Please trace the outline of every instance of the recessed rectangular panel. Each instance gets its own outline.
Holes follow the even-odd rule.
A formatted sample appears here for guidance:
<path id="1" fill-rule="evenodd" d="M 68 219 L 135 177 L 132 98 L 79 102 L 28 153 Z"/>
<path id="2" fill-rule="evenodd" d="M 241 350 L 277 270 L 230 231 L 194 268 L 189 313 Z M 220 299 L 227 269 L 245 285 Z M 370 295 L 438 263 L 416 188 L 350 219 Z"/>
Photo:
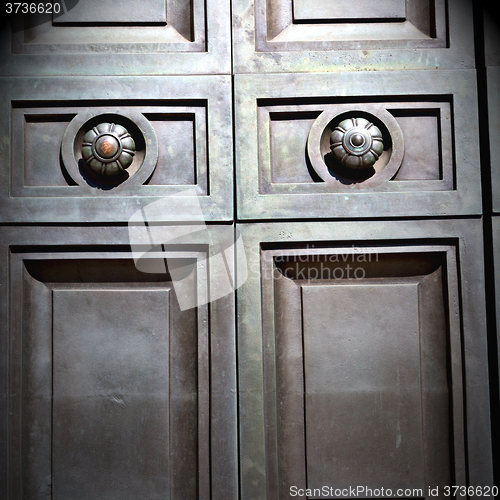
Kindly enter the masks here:
<path id="1" fill-rule="evenodd" d="M 361 101 L 346 104 L 344 99 L 327 99 L 322 103 L 315 104 L 312 98 L 309 104 L 306 99 L 258 100 L 257 122 L 258 126 L 260 181 L 261 193 L 283 193 L 294 194 L 303 193 L 391 191 L 404 191 L 451 190 L 454 186 L 452 129 L 452 107 L 447 95 L 433 102 L 422 102 L 418 95 L 397 103 L 389 101 L 374 104 Z M 358 176 L 348 177 L 349 169 L 342 168 L 339 163 L 332 160 L 330 133 L 340 120 L 352 116 L 362 116 L 378 126 L 382 132 L 385 150 L 374 165 L 375 173 L 366 177 Z M 383 170 L 397 150 L 401 153 L 397 165 L 390 163 L 391 174 L 385 175 Z M 318 121 L 322 121 L 325 132 L 318 132 Z M 328 120 L 319 117 L 322 113 L 329 116 Z"/>
<path id="2" fill-rule="evenodd" d="M 55 290 L 53 296 L 53 493 L 55 498 L 87 499 L 92 498 L 113 498 L 128 499 L 145 498 L 158 499 L 168 497 L 169 485 L 169 290 L 89 290 Z"/>
<path id="3" fill-rule="evenodd" d="M 397 19 L 404 20 L 406 13 L 405 0 L 361 0 L 354 2 L 351 0 L 323 0 L 319 1 L 305 0 L 293 0 L 293 4 L 294 20 L 335 19 L 348 19 L 352 20 L 373 19 Z"/>
<path id="4" fill-rule="evenodd" d="M 23 19 L 13 34 L 13 52 L 44 54 L 56 52 L 63 60 L 66 53 L 78 54 L 79 59 L 84 54 L 95 53 L 97 47 L 103 52 L 113 51 L 115 55 L 123 51 L 130 53 L 139 52 L 147 53 L 153 50 L 150 44 L 154 44 L 160 52 L 175 52 L 181 50 L 188 52 L 203 51 L 203 40 L 203 36 L 199 30 L 201 23 L 194 19 L 190 3 L 177 2 L 176 8 L 168 8 L 165 0 L 150 0 L 141 3 L 140 9 L 134 0 L 126 0 L 117 4 L 109 0 L 90 0 L 76 2 L 59 12 Z M 197 42 L 193 30 L 197 31 Z M 107 65 L 113 65 L 110 60 Z M 93 74 L 91 70 L 86 74 Z"/>
<path id="5" fill-rule="evenodd" d="M 497 214 L 500 213 L 500 142 L 498 138 L 500 135 L 500 66 L 492 66 L 487 68 L 487 76 L 488 102 L 489 148 L 491 168 L 492 198 L 493 212 Z"/>
<path id="6" fill-rule="evenodd" d="M 158 139 L 159 155 L 158 161 L 161 168 L 156 168 L 148 184 L 151 185 L 170 185 L 174 184 L 187 185 L 192 185 L 196 184 L 196 174 L 195 129 L 195 115 L 193 114 L 189 120 L 189 117 L 169 119 L 167 115 L 145 115 L 150 119 Z"/>
<path id="7" fill-rule="evenodd" d="M 327 484 L 341 488 L 361 484 L 376 488 L 381 484 L 388 488 L 423 487 L 424 469 L 418 311 L 418 284 L 383 284 L 303 286 L 303 323 L 307 473 L 308 486 L 314 488 Z"/>
<path id="8" fill-rule="evenodd" d="M 264 284 L 264 302 L 269 304 L 265 324 L 273 317 L 274 335 L 265 329 L 266 361 L 266 412 L 269 428 L 268 434 L 269 472 L 278 486 L 272 487 L 273 497 L 285 499 L 291 486 L 318 488 L 327 483 L 339 489 L 361 484 L 375 488 L 383 481 L 386 488 L 413 488 L 421 490 L 420 497 L 426 484 L 449 484 L 454 474 L 457 482 L 461 476 L 462 446 L 461 441 L 452 442 L 449 426 L 461 427 L 460 413 L 450 414 L 450 404 L 460 405 L 460 391 L 449 389 L 450 357 L 447 345 L 451 345 L 452 357 L 456 356 L 457 336 L 448 337 L 448 305 L 444 289 L 445 260 L 452 255 L 451 249 L 434 247 L 434 253 L 415 248 L 405 251 L 386 248 L 338 248 L 321 250 L 316 243 L 307 247 L 264 251 L 263 261 L 272 260 L 276 272 L 272 281 L 268 279 L 270 269 L 263 268 L 263 276 L 275 293 L 267 297 L 268 289 Z M 453 384 L 461 382 L 460 375 Z"/>
<path id="9" fill-rule="evenodd" d="M 442 168 L 441 164 L 442 154 L 442 143 L 439 117 L 437 113 L 433 116 L 424 114 L 416 117 L 414 113 L 402 114 L 398 114 L 396 119 L 403 133 L 405 140 L 405 153 L 403 162 L 394 179 L 395 181 L 410 180 L 437 180 L 442 179 Z M 445 146 L 449 151 L 451 148 L 451 142 Z M 450 188 L 453 182 L 449 182 Z"/>
<path id="10" fill-rule="evenodd" d="M 496 313 L 497 337 L 497 342 L 500 346 L 500 216 L 494 215 L 492 218 L 493 249 L 494 269 L 495 291 Z M 497 353 L 500 361 L 500 349 Z"/>
<path id="11" fill-rule="evenodd" d="M 308 134 L 316 116 L 312 118 L 309 113 L 282 114 L 278 113 L 269 115 L 270 139 L 270 149 L 271 181 L 273 184 L 290 183 L 309 183 L 314 182 L 304 162 L 306 161 L 305 150 Z"/>
<path id="12" fill-rule="evenodd" d="M 63 140 L 73 143 L 75 135 L 65 138 L 64 134 L 72 119 L 86 110 L 66 102 L 73 113 L 68 113 L 68 108 L 54 107 L 40 108 L 27 108 L 16 105 L 13 114 L 13 125 L 16 132 L 12 140 L 12 165 L 12 191 L 15 196 L 46 196 L 61 195 L 78 196 L 78 186 L 89 187 L 83 175 L 77 175 L 86 169 L 80 166 L 71 169 L 61 154 Z M 154 138 L 147 138 L 147 149 L 153 149 L 156 142 L 158 149 L 158 158 L 152 175 L 148 178 L 144 177 L 144 184 L 150 186 L 142 189 L 151 191 L 156 186 L 192 185 L 199 184 L 199 192 L 207 191 L 206 107 L 197 101 L 186 107 L 157 107 L 143 106 L 131 102 L 121 105 L 124 114 L 138 108 L 154 130 Z M 132 131 L 137 150 L 144 150 L 144 140 L 140 135 Z M 96 106 L 89 106 L 86 111 L 98 115 L 108 110 Z M 81 151 L 75 148 L 75 161 L 82 158 Z M 105 189 L 106 195 L 114 195 L 114 189 Z M 133 190 L 136 195 L 138 186 L 134 186 Z M 24 163 L 24 176 L 21 170 Z M 138 151 L 144 157 L 144 151 Z M 77 179 L 73 178 L 76 171 Z"/>
<path id="13" fill-rule="evenodd" d="M 276 0 L 265 5 L 265 9 L 259 10 L 257 16 L 257 49 L 263 51 L 275 50 L 280 52 L 318 50 L 340 50 L 360 48 L 372 49 L 403 48 L 403 46 L 417 48 L 446 47 L 445 5 L 443 0 L 438 0 L 432 4 L 426 0 L 390 0 L 349 2 L 349 0 L 322 0 L 315 2 L 308 0 Z M 265 29 L 267 38 L 261 37 Z M 264 15 L 267 22 L 263 23 Z"/>
<path id="14" fill-rule="evenodd" d="M 65 130 L 74 115 L 61 114 L 49 116 L 39 115 L 26 115 L 24 127 L 24 186 L 68 186 L 68 180 L 64 175 L 60 160 L 60 147 Z M 20 151 L 16 151 L 14 158 L 18 157 Z M 22 118 L 18 112 L 16 116 Z M 21 169 L 21 164 L 16 166 Z"/>
<path id="15" fill-rule="evenodd" d="M 70 23 L 113 23 L 166 22 L 166 0 L 142 0 L 140 4 L 140 8 L 135 0 L 122 0 L 118 3 L 112 0 L 83 0 L 75 2 L 74 7 L 60 14 L 54 14 L 53 24 Z"/>

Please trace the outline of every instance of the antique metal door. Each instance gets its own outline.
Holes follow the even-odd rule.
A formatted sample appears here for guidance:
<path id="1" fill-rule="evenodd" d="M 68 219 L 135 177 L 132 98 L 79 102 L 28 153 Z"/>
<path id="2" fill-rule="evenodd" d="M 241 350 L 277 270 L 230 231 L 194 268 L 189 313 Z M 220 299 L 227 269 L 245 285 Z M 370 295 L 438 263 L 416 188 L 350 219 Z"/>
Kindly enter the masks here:
<path id="1" fill-rule="evenodd" d="M 242 500 L 259 499 L 374 497 L 445 498 L 450 485 L 466 487 L 492 485 L 492 476 L 482 235 L 491 233 L 490 181 L 486 156 L 482 156 L 485 178 L 481 181 L 477 81 L 484 107 L 484 60 L 479 16 L 474 40 L 472 2 L 421 0 L 367 2 L 288 0 L 236 0 L 233 4 L 236 181 L 238 226 L 244 240 L 249 273 L 247 282 L 237 291 L 239 371 L 240 475 Z M 496 120 L 497 108 L 492 100 L 490 114 Z"/>
<path id="2" fill-rule="evenodd" d="M 1 249 L 2 253 L 2 387 L 0 497 L 12 499 L 233 499 L 238 497 L 237 473 L 236 384 L 233 295 L 226 293 L 208 301 L 221 286 L 216 264 L 217 252 L 231 252 L 233 229 L 230 21 L 229 1 L 178 0 L 122 1 L 49 2 L 62 5 L 60 13 L 17 14 L 2 35 L 2 223 Z"/>
<path id="3" fill-rule="evenodd" d="M 457 485 L 466 496 L 493 496 L 491 421 L 498 409 L 495 323 L 487 320 L 494 304 L 491 242 L 499 231 L 488 161 L 495 158 L 497 117 L 495 42 L 482 40 L 482 10 L 467 0 L 357 0 L 146 0 L 55 0 L 23 15 L 22 5 L 2 32 L 1 69 L 0 168 L 1 336 L 0 497 L 8 499 L 184 499 L 273 500 L 295 498 L 447 498 Z"/>

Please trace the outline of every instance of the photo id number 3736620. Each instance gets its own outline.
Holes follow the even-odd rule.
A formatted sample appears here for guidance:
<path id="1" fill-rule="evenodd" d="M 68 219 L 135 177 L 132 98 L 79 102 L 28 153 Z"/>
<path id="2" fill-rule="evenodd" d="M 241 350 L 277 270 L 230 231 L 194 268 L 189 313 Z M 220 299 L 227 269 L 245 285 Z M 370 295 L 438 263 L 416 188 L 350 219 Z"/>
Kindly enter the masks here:
<path id="1" fill-rule="evenodd" d="M 10 2 L 6 4 L 6 14 L 51 14 L 53 13 L 58 14 L 61 10 L 61 4 L 57 2 L 32 2 L 28 3 L 22 2 Z"/>
<path id="2" fill-rule="evenodd" d="M 449 497 L 481 497 L 498 496 L 499 490 L 498 486 L 455 486 L 443 486 L 443 492 L 444 496 Z M 430 494 L 433 496 L 438 496 L 437 495 Z M 434 488 L 437 490 L 439 488 Z"/>

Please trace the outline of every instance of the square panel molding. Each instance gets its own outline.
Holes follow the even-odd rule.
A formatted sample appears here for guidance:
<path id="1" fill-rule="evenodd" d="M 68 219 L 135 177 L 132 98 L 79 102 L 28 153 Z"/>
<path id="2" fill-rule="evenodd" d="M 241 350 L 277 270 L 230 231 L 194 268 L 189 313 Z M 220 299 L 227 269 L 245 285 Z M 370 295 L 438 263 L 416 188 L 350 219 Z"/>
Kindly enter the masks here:
<path id="1" fill-rule="evenodd" d="M 451 68 L 474 68 L 474 52 L 472 18 L 472 2 L 465 0 L 454 1 L 440 0 L 433 2 L 425 0 L 390 0 L 373 2 L 361 0 L 355 3 L 343 0 L 331 0 L 320 2 L 309 0 L 279 0 L 271 2 L 256 0 L 255 4 L 246 0 L 237 0 L 233 5 L 233 32 L 236 73 L 289 72 L 328 72 L 332 71 L 426 69 Z"/>
<path id="2" fill-rule="evenodd" d="M 110 0 L 83 0 L 69 3 L 53 2 L 61 7 L 58 12 L 14 16 L 11 28 L 3 30 L 0 42 L 1 51 L 0 66 L 3 75 L 83 75 L 204 74 L 228 74 L 231 69 L 230 33 L 230 6 L 227 0 L 213 2 L 202 0 L 149 0 L 141 2 L 140 6 L 129 0 L 123 1 L 118 5 Z"/>
<path id="3" fill-rule="evenodd" d="M 303 75 L 237 75 L 235 84 L 236 174 L 237 184 L 238 216 L 242 219 L 408 216 L 481 214 L 481 205 L 478 120 L 475 103 L 476 87 L 474 71 L 450 71 L 365 72 Z M 359 145 L 348 143 L 352 139 L 362 141 Z"/>
<path id="4" fill-rule="evenodd" d="M 189 220 L 193 215 L 186 206 L 186 198 L 196 198 L 205 220 L 232 220 L 232 138 L 230 76 L 192 76 L 188 77 L 116 77 L 115 86 L 103 88 L 99 77 L 43 79 L 7 78 L 1 82 L 4 99 L 2 103 L 2 135 L 12 139 L 2 144 L 0 207 L 2 222 L 126 222 L 137 210 L 156 201 L 165 200 L 164 212 L 154 220 Z M 96 152 L 102 146 L 110 148 L 108 153 Z"/>
<path id="5" fill-rule="evenodd" d="M 249 268 L 249 279 L 238 291 L 238 340 L 239 388 L 241 462 L 254 464 L 241 472 L 241 499 L 287 499 L 298 489 L 330 487 L 334 490 L 364 485 L 368 488 L 388 488 L 412 488 L 416 497 L 425 497 L 429 485 L 493 484 L 492 472 L 481 220 L 434 220 L 430 221 L 270 223 L 239 224 Z M 328 498 L 349 498 L 347 493 L 324 494 Z"/>

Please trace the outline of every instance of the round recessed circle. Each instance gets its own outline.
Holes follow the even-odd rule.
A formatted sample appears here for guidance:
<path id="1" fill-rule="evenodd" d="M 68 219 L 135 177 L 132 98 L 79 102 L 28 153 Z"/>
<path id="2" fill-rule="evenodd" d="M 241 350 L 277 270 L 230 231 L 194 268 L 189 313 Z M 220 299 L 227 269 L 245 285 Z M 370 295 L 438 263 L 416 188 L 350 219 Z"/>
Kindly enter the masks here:
<path id="1" fill-rule="evenodd" d="M 336 190 L 371 188 L 393 178 L 400 167 L 404 156 L 404 143 L 401 128 L 392 114 L 378 104 L 365 104 L 354 107 L 348 104 L 327 105 L 317 118 L 311 127 L 308 137 L 307 150 L 311 165 L 320 178 Z"/>

